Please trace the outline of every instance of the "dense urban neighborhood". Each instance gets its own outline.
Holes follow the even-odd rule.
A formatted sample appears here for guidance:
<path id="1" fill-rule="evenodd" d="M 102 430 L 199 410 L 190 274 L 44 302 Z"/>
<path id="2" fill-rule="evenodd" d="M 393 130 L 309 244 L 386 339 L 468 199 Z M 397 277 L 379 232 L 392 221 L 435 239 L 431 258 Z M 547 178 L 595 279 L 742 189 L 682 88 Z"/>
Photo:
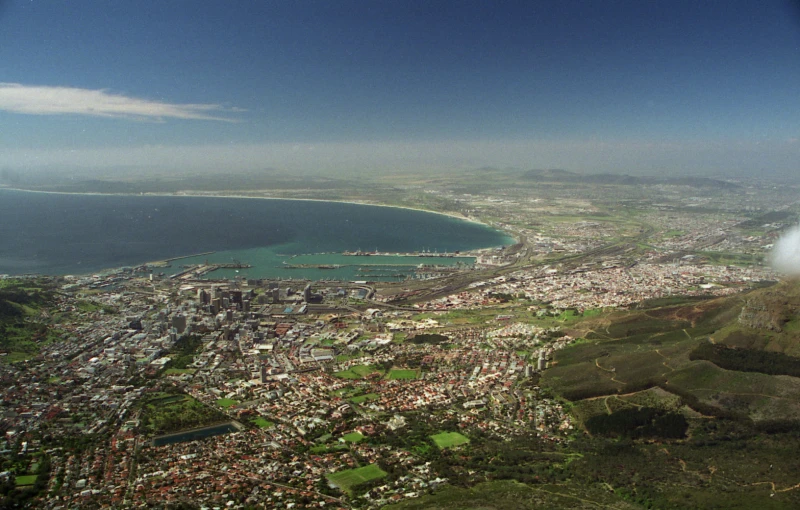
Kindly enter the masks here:
<path id="1" fill-rule="evenodd" d="M 701 393 L 666 391 L 667 380 L 604 391 L 605 384 L 633 384 L 612 351 L 593 353 L 588 368 L 597 379 L 584 398 L 573 398 L 565 388 L 582 376 L 564 372 L 580 349 L 657 330 L 631 330 L 616 336 L 614 322 L 592 323 L 619 313 L 683 303 L 705 303 L 770 286 L 782 278 L 763 262 L 771 245 L 794 220 L 794 206 L 748 189 L 735 211 L 703 188 L 689 201 L 686 186 L 658 185 L 660 204 L 632 206 L 641 213 L 610 216 L 591 197 L 533 198 L 510 189 L 477 194 L 430 188 L 415 196 L 429 206 L 484 221 L 516 237 L 518 244 L 474 253 L 474 263 L 400 282 L 276 280 L 246 278 L 214 279 L 213 271 L 193 266 L 173 275 L 161 273 L 162 263 L 75 276 L 3 275 L 0 284 L 3 301 L 0 430 L 4 506 L 56 509 L 101 508 L 375 508 L 494 480 L 558 484 L 572 462 L 588 454 L 575 448 L 604 428 L 592 418 L 652 410 L 651 427 L 683 431 L 650 441 L 684 438 L 689 419 L 699 423 L 712 412 Z M 644 503 L 640 496 L 613 488 L 587 497 L 591 502 L 614 496 L 611 508 Z M 647 337 L 660 366 L 673 369 L 666 335 L 663 343 Z M 696 342 L 710 334 L 697 332 L 697 317 L 679 326 L 677 339 Z M 686 210 L 699 202 L 706 212 Z"/>

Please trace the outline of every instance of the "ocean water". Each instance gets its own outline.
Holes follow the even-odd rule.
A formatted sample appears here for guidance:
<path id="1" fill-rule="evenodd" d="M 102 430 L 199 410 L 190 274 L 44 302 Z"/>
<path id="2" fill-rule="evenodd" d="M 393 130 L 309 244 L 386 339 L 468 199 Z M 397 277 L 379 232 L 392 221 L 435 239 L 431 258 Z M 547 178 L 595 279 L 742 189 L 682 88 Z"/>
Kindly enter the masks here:
<path id="1" fill-rule="evenodd" d="M 200 259 L 221 262 L 239 261 L 257 266 L 247 271 L 253 277 L 281 276 L 319 279 L 335 276 L 322 269 L 285 271 L 283 262 L 292 263 L 291 255 L 330 253 L 357 250 L 389 252 L 449 252 L 506 245 L 514 242 L 512 238 L 486 226 L 441 215 L 404 209 L 329 202 L 200 197 L 87 195 L 39 193 L 0 189 L 0 274 L 85 274 L 111 268 L 140 265 L 148 262 L 208 252 L 214 255 L 174 262 L 172 272 L 178 271 L 176 264 L 197 263 Z M 318 257 L 302 261 L 307 264 L 334 263 Z M 222 276 L 212 273 L 213 278 L 237 274 L 230 270 Z M 433 259 L 453 263 L 456 259 Z M 430 263 L 423 260 L 408 263 Z"/>

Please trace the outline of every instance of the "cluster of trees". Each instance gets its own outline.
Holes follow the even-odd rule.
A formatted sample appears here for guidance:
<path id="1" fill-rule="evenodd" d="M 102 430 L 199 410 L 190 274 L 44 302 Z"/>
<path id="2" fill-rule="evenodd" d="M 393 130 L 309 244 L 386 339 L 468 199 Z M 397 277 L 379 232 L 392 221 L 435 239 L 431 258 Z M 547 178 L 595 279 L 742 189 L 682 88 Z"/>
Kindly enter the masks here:
<path id="1" fill-rule="evenodd" d="M 192 399 L 187 401 L 166 406 L 161 406 L 157 409 L 149 406 L 143 415 L 141 424 L 142 428 L 152 427 L 154 435 L 163 434 L 225 421 L 229 419 L 225 413 L 204 405 Z"/>
<path id="2" fill-rule="evenodd" d="M 432 344 L 437 345 L 443 343 L 447 343 L 451 340 L 446 336 L 438 334 L 418 334 L 414 336 L 407 339 L 408 342 L 415 344 Z"/>
<path id="3" fill-rule="evenodd" d="M 0 508 L 29 508 L 31 504 L 31 500 L 47 488 L 51 467 L 50 459 L 46 455 L 42 455 L 36 472 L 37 478 L 32 486 L 16 487 L 16 477 L 12 475 L 4 478 L 0 479 Z"/>
<path id="4" fill-rule="evenodd" d="M 690 321 L 680 320 L 671 320 L 667 318 L 658 318 L 641 315 L 635 315 L 624 319 L 616 321 L 609 326 L 606 330 L 612 338 L 622 339 L 626 338 L 628 343 L 644 342 L 648 340 L 650 335 L 654 335 L 660 333 L 668 333 L 676 330 L 680 331 L 684 328 L 692 328 Z"/>
<path id="5" fill-rule="evenodd" d="M 610 385 L 595 384 L 593 385 L 586 384 L 568 388 L 560 392 L 561 396 L 566 399 L 572 401 L 577 401 L 586 399 L 605 396 L 621 392 Z M 624 393 L 632 393 L 646 390 L 656 386 L 661 386 L 665 384 L 666 378 L 655 373 L 652 378 L 635 381 L 624 386 Z M 666 388 L 667 391 L 673 392 L 671 388 Z"/>
<path id="6" fill-rule="evenodd" d="M 483 478 L 489 480 L 514 480 L 524 483 L 538 483 L 543 482 L 556 483 L 565 479 L 566 473 L 558 463 L 554 462 L 549 452 L 545 451 L 546 444 L 537 439 L 525 437 L 513 437 L 506 440 L 500 440 L 484 437 L 475 430 L 471 436 L 475 438 L 472 445 L 470 455 L 462 460 L 466 472 L 480 473 Z M 455 479 L 463 481 L 463 475 Z"/>
<path id="7" fill-rule="evenodd" d="M 418 354 L 401 354 L 394 358 L 394 359 L 390 366 L 384 370 L 387 371 L 395 366 L 400 367 L 417 368 L 421 366 L 422 356 Z"/>
<path id="8" fill-rule="evenodd" d="M 800 358 L 793 357 L 779 352 L 773 352 L 760 350 L 732 348 L 719 344 L 713 344 L 709 342 L 702 342 L 690 355 L 690 360 L 707 360 L 722 368 L 729 370 L 764 373 L 770 375 L 787 375 L 800 378 Z"/>
<path id="9" fill-rule="evenodd" d="M 435 433 L 439 430 L 430 423 L 431 417 L 418 413 L 406 415 L 406 427 L 396 431 L 387 428 L 378 436 L 369 436 L 367 440 L 379 444 L 387 444 L 396 448 L 402 448 L 419 454 L 432 453 L 433 448 L 429 436 Z M 419 448 L 422 446 L 431 446 L 430 448 Z"/>
<path id="10" fill-rule="evenodd" d="M 516 296 L 509 293 L 489 292 L 488 296 L 491 298 L 498 299 L 501 303 L 505 303 L 516 299 Z"/>
<path id="11" fill-rule="evenodd" d="M 202 345 L 202 337 L 199 335 L 185 335 L 177 339 L 173 347 L 174 352 L 189 354 L 193 354 L 199 351 L 199 350 Z"/>
<path id="12" fill-rule="evenodd" d="M 680 397 L 683 403 L 692 409 L 704 415 L 713 416 L 721 418 L 741 421 L 753 425 L 745 410 L 738 410 L 728 407 L 708 403 L 701 400 L 687 388 L 670 384 L 664 376 L 656 374 L 651 378 L 627 384 L 624 388 L 624 393 L 634 393 L 657 387 Z M 571 401 L 576 401 L 614 394 L 614 390 L 601 385 L 597 385 L 593 387 L 581 386 L 560 392 L 562 396 Z M 621 392 L 616 389 L 616 393 Z"/>
<path id="13" fill-rule="evenodd" d="M 396 363 L 400 364 L 403 361 L 397 359 L 391 360 L 376 363 L 372 365 L 371 364 L 371 368 L 380 372 L 385 373 L 389 371 Z"/>
<path id="14" fill-rule="evenodd" d="M 16 305 L 28 305 L 41 303 L 45 300 L 45 296 L 41 292 L 37 291 L 29 292 L 19 288 L 9 287 L 4 289 L 0 289 L 0 322 L 21 318 L 24 314 L 22 310 Z"/>
<path id="15" fill-rule="evenodd" d="M 649 407 L 644 407 L 637 409 L 631 408 L 619 410 L 608 415 L 603 414 L 594 416 L 585 421 L 585 426 L 591 434 L 609 437 L 648 438 L 677 439 L 684 438 L 688 427 L 688 422 L 682 414 Z"/>
<path id="16" fill-rule="evenodd" d="M 184 335 L 177 340 L 171 350 L 172 356 L 171 361 L 166 364 L 164 368 L 169 368 L 184 369 L 194 362 L 194 357 L 200 350 L 203 344 L 201 335 Z"/>
<path id="17" fill-rule="evenodd" d="M 736 420 L 752 426 L 752 421 L 746 412 L 737 411 L 731 408 L 713 405 L 702 401 L 688 389 L 678 386 L 662 383 L 657 386 L 680 397 L 683 403 L 692 409 L 704 415 L 711 416 L 728 420 Z"/>
<path id="18" fill-rule="evenodd" d="M 543 481 L 554 482 L 565 479 L 565 471 L 554 465 L 547 450 L 554 447 L 531 436 L 512 437 L 505 439 L 495 439 L 476 427 L 463 432 L 471 439 L 469 446 L 453 449 L 441 449 L 433 445 L 431 435 L 443 430 L 460 430 L 458 422 L 455 418 L 434 421 L 419 415 L 407 420 L 407 427 L 397 431 L 386 430 L 378 437 L 371 437 L 367 440 L 409 450 L 430 463 L 430 468 L 440 476 L 447 478 L 452 485 L 466 487 L 483 480 L 515 480 L 525 483 L 537 483 Z M 395 466 L 379 464 L 389 474 L 388 481 L 401 474 Z"/>

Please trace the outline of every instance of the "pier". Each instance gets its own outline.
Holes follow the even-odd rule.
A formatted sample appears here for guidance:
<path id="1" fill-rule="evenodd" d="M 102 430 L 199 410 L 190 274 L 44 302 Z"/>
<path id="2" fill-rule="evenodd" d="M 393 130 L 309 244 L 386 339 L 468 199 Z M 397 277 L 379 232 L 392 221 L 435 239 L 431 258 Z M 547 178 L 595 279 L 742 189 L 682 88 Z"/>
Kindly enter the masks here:
<path id="1" fill-rule="evenodd" d="M 411 267 L 411 264 L 339 264 L 335 265 L 323 264 L 285 264 L 277 267 L 285 269 L 337 269 L 347 267 L 363 267 L 367 266 L 378 267 L 396 266 L 401 267 Z"/>
<path id="2" fill-rule="evenodd" d="M 171 262 L 177 260 L 185 259 L 194 257 L 210 255 L 215 253 L 217 252 L 212 251 L 190 255 L 181 256 L 165 259 L 164 262 Z"/>
<path id="3" fill-rule="evenodd" d="M 354 252 L 348 251 L 341 252 L 341 255 L 348 256 L 379 256 L 402 257 L 440 257 L 444 258 L 469 257 L 470 255 L 463 254 L 459 252 L 444 252 L 440 253 L 436 252 L 412 252 L 402 253 L 398 252 L 394 253 L 388 252 L 381 252 L 377 251 L 369 252 L 359 250 Z"/>
<path id="4" fill-rule="evenodd" d="M 284 262 L 282 266 L 277 266 L 275 267 L 286 269 L 306 269 L 310 268 L 314 269 L 338 269 L 342 267 L 348 267 L 352 265 L 328 264 L 287 264 Z"/>
<path id="5" fill-rule="evenodd" d="M 286 269 L 336 269 L 348 267 L 371 268 L 393 268 L 391 267 L 402 268 L 432 269 L 441 268 L 448 268 L 457 269 L 453 266 L 425 266 L 419 267 L 412 263 L 369 263 L 347 264 L 338 264 L 334 265 L 326 264 L 288 264 L 285 263 L 281 266 L 277 266 L 275 267 Z"/>
<path id="6" fill-rule="evenodd" d="M 217 263 L 213 264 L 204 264 L 184 266 L 185 270 L 168 277 L 171 279 L 183 279 L 198 278 L 217 270 L 222 269 L 244 269 L 251 268 L 252 265 L 240 263 Z"/>

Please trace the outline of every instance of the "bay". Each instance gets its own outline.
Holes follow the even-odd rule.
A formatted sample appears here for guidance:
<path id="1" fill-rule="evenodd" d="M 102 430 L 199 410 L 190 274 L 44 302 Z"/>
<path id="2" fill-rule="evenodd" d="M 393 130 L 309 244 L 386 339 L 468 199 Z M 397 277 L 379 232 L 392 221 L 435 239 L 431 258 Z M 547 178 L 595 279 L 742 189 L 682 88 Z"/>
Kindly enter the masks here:
<path id="1" fill-rule="evenodd" d="M 251 276 L 269 277 L 292 255 L 330 253 L 358 250 L 388 252 L 453 252 L 512 244 L 514 240 L 503 233 L 484 225 L 442 215 L 407 209 L 321 201 L 219 197 L 169 196 L 92 195 L 45 193 L 0 189 L 0 274 L 85 274 L 111 268 L 140 265 L 148 262 L 208 252 L 217 252 L 208 257 L 223 262 L 236 260 L 257 266 L 248 271 Z M 297 277 L 317 279 L 334 276 L 321 269 L 293 273 Z M 327 263 L 311 258 L 309 263 Z"/>

